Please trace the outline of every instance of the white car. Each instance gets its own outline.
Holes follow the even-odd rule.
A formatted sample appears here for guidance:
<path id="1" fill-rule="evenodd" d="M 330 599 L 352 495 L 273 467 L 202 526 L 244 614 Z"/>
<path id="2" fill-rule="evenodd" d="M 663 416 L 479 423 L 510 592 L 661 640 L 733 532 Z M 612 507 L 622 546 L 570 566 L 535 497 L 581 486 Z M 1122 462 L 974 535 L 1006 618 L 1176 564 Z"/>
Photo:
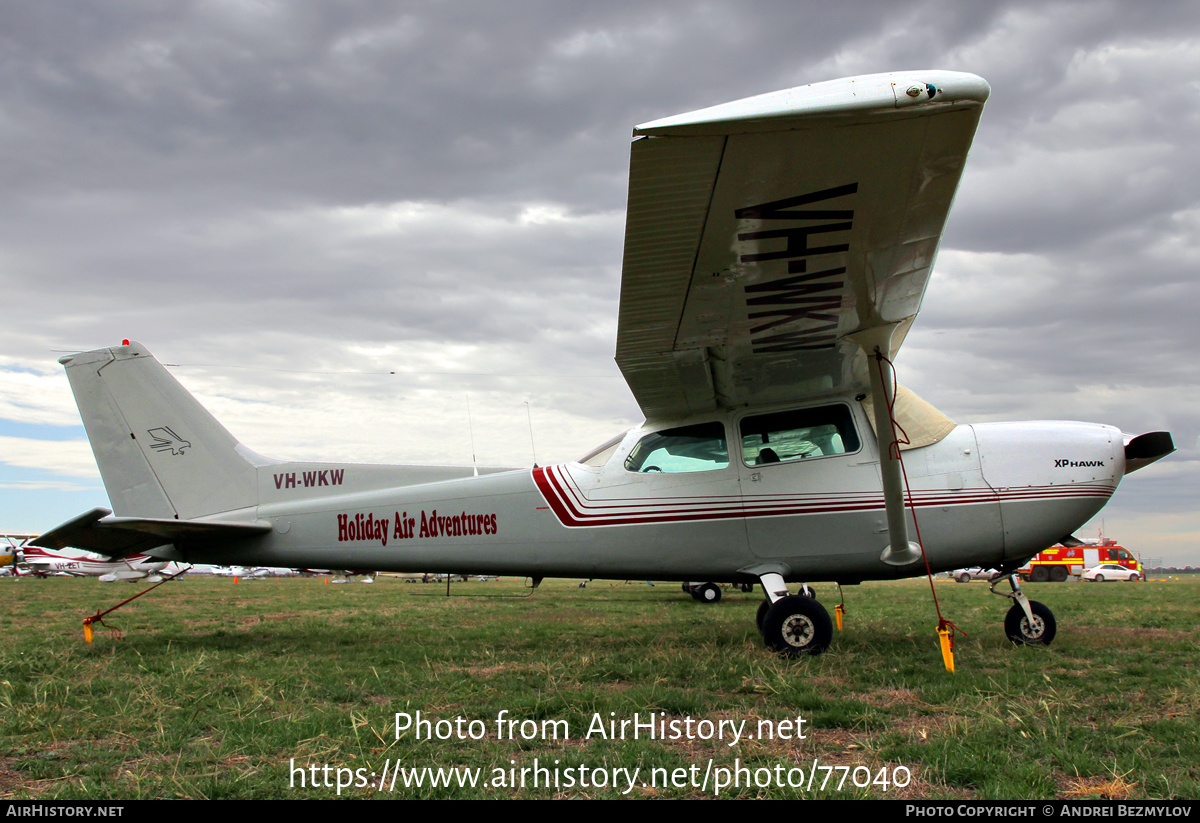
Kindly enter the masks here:
<path id="1" fill-rule="evenodd" d="M 1083 572 L 1082 579 L 1089 582 L 1123 581 L 1137 582 L 1143 579 L 1142 574 L 1138 571 L 1115 564 L 1107 563 L 1098 565 Z"/>
<path id="2" fill-rule="evenodd" d="M 990 580 L 997 574 L 997 570 L 990 568 L 970 567 L 955 570 L 947 573 L 949 577 L 963 583 L 969 582 L 972 580 Z"/>

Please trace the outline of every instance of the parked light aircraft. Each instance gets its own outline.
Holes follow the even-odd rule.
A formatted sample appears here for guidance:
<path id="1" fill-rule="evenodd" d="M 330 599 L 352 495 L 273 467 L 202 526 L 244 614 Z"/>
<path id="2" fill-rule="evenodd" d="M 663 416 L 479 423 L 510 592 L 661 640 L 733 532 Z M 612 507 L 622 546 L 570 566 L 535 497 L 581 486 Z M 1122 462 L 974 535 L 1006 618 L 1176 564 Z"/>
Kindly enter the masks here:
<path id="1" fill-rule="evenodd" d="M 24 533 L 0 533 L 0 567 L 7 567 L 15 572 L 20 558 L 22 548 L 30 541 L 39 535 Z"/>
<path id="2" fill-rule="evenodd" d="M 97 577 L 103 582 L 127 580 L 153 579 L 169 565 L 169 561 L 140 554 L 135 554 L 119 559 L 115 559 L 89 552 L 78 554 L 62 554 L 32 545 L 24 548 L 24 563 L 30 568 L 40 572 L 59 573 L 75 576 L 86 576 Z"/>
<path id="3" fill-rule="evenodd" d="M 1028 600 L 1013 572 L 1028 556 L 1069 535 L 1103 507 L 1123 476 L 1173 451 L 1169 433 L 1126 435 L 1107 425 L 1061 422 L 959 425 L 894 383 L 891 363 L 918 311 L 989 85 L 971 74 L 933 71 L 864 76 L 804 86 L 647 123 L 634 129 L 616 359 L 647 420 L 571 463 L 517 470 L 283 462 L 251 452 L 214 420 L 140 344 L 132 342 L 62 358 L 115 513 L 98 508 L 43 535 L 38 544 L 220 564 L 347 568 L 566 577 L 761 583 L 766 596 L 757 617 L 766 645 L 786 655 L 822 652 L 832 640 L 830 616 L 814 599 L 788 593 L 788 582 L 895 579 L 926 572 L 947 570 L 976 564 L 1002 569 L 1013 592 L 1005 630 L 1016 643 L 1049 643 L 1056 628 L 1049 608 Z"/>

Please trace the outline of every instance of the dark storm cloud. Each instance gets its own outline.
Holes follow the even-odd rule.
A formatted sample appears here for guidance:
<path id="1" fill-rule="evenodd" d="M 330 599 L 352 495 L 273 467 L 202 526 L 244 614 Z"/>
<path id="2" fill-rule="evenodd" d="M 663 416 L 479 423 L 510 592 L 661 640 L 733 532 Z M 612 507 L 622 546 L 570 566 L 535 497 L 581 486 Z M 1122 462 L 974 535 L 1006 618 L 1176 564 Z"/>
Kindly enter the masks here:
<path id="1" fill-rule="evenodd" d="M 5 109 L 26 158 L 8 182 L 54 196 L 78 190 L 139 191 L 173 188 L 184 203 L 242 196 L 258 202 L 357 202 L 499 196 L 523 199 L 555 195 L 598 208 L 620 207 L 624 196 L 622 140 L 635 122 L 768 89 L 812 80 L 803 69 L 833 56 L 848 31 L 868 40 L 916 27 L 930 5 L 881 5 L 838 12 L 786 3 L 694 4 L 451 3 L 411 5 L 388 3 L 198 3 L 166 4 L 115 3 L 67 11 L 50 5 L 10 6 L 2 11 Z M 950 6 L 937 9 L 939 39 L 954 41 L 987 24 L 991 14 L 966 14 Z M 880 70 L 894 65 L 881 53 Z"/>

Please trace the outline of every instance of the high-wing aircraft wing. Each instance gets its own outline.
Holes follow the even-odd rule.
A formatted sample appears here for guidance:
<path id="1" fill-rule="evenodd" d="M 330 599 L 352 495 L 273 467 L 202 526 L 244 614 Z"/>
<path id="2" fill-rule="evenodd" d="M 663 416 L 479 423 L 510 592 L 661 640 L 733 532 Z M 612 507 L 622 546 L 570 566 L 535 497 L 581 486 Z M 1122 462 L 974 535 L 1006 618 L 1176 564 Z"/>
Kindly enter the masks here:
<path id="1" fill-rule="evenodd" d="M 842 393 L 869 386 L 863 347 L 848 336 L 865 332 L 893 353 L 921 305 L 945 222 L 989 88 L 984 80 L 971 74 L 931 71 L 873 75 L 819 83 L 654 121 L 634 129 L 617 353 L 617 362 L 648 420 L 677 419 L 714 410 Z"/>

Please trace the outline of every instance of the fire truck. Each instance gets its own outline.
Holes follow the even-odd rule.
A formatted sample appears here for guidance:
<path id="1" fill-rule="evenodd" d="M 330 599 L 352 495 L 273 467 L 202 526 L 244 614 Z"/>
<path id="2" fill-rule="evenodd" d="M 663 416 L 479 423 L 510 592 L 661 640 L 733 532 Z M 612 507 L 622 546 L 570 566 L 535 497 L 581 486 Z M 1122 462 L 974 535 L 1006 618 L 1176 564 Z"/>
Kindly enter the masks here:
<path id="1" fill-rule="evenodd" d="M 1114 563 L 1130 569 L 1142 571 L 1140 563 L 1128 550 L 1109 539 L 1104 538 L 1094 545 L 1087 544 L 1071 547 L 1056 545 L 1041 552 L 1032 558 L 1017 572 L 1023 580 L 1035 582 L 1062 582 L 1079 575 L 1085 570 L 1102 563 Z"/>

